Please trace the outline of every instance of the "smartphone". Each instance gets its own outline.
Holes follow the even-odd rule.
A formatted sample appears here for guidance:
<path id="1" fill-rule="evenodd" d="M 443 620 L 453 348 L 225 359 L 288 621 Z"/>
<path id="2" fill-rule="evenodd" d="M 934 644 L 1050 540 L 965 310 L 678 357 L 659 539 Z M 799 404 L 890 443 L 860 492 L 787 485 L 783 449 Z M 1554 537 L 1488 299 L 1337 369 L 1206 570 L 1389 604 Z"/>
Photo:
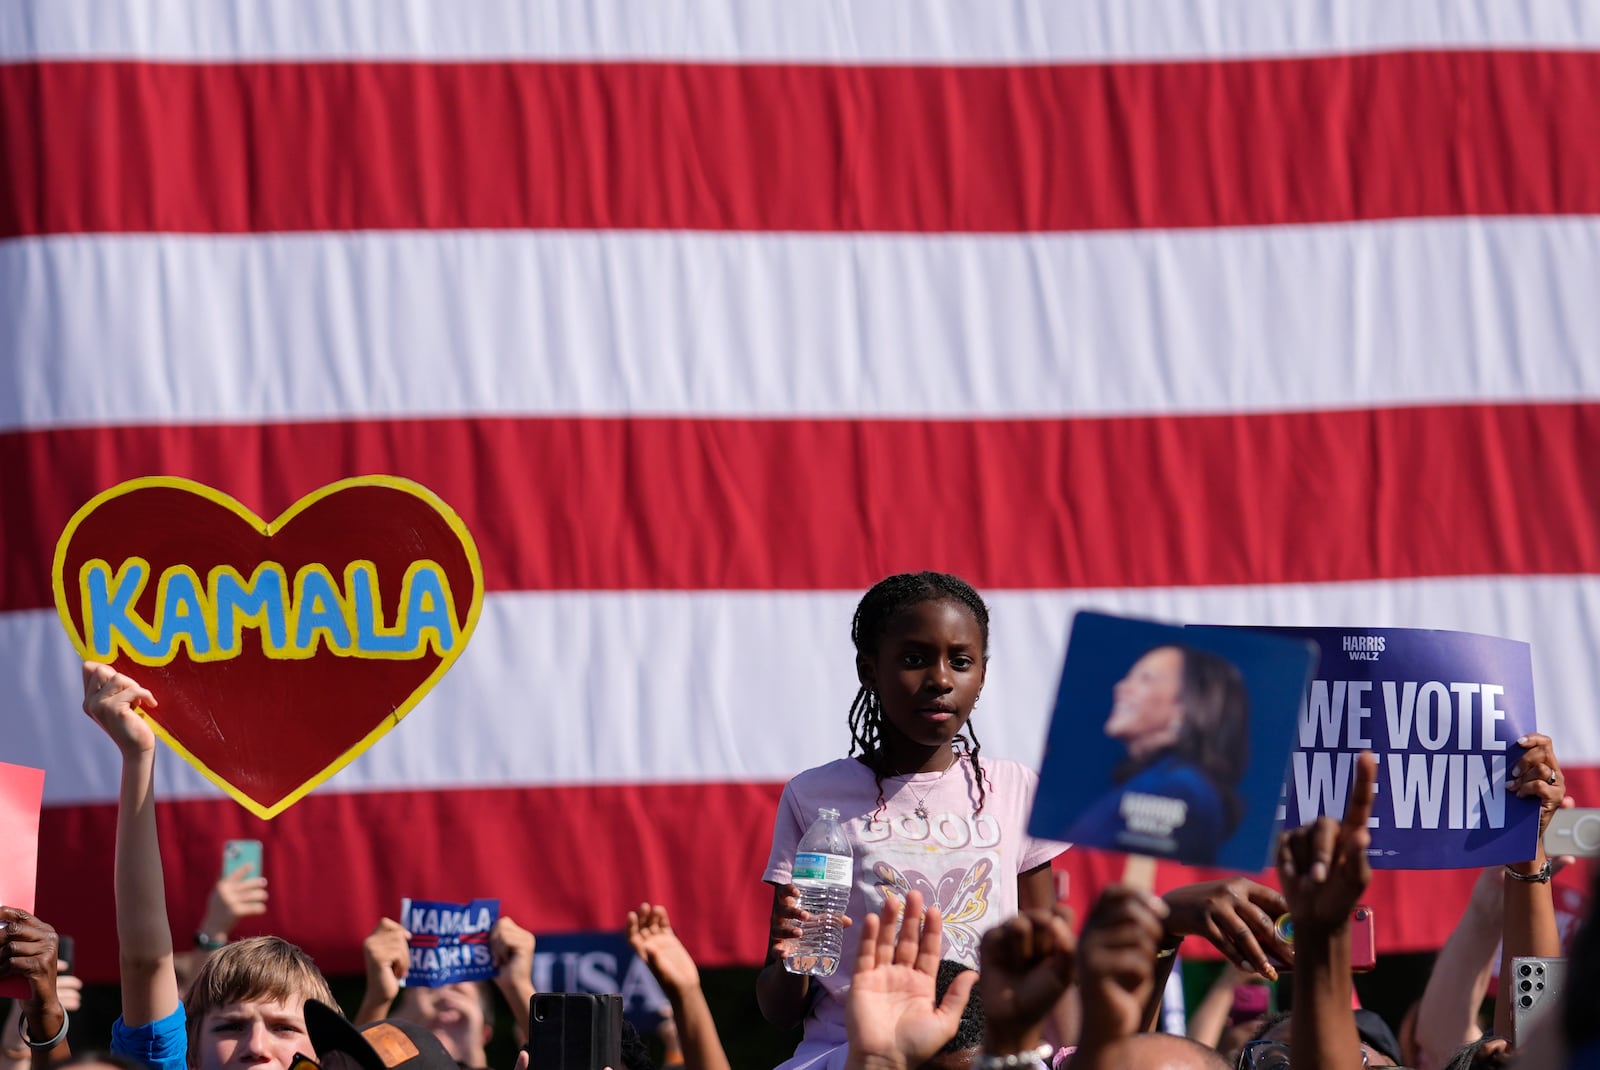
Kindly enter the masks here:
<path id="1" fill-rule="evenodd" d="M 621 1067 L 622 998 L 616 994 L 570 993 L 538 993 L 531 998 L 528 1048 L 531 1067 L 552 1070 L 602 1070 Z"/>
<path id="2" fill-rule="evenodd" d="M 1375 968 L 1377 957 L 1373 911 L 1369 905 L 1361 904 L 1355 907 L 1350 916 L 1351 958 L 1351 971 L 1356 972 L 1368 972 Z M 1292 918 L 1286 914 L 1278 918 L 1275 927 L 1281 939 L 1292 946 L 1294 942 L 1294 932 Z M 1267 958 L 1279 972 L 1292 971 L 1293 963 L 1286 963 L 1269 953 Z"/>
<path id="3" fill-rule="evenodd" d="M 1555 857 L 1564 855 L 1580 857 L 1600 857 L 1600 809 L 1586 808 L 1558 809 L 1552 816 L 1544 836 L 1544 846 L 1548 856 Z"/>
<path id="4" fill-rule="evenodd" d="M 75 944 L 73 938 L 67 935 L 58 935 L 58 960 L 65 964 L 58 972 L 59 976 L 71 975 L 75 958 Z"/>
<path id="5" fill-rule="evenodd" d="M 1559 1006 L 1566 973 L 1566 960 L 1559 958 L 1549 958 L 1516 956 L 1512 961 L 1513 996 L 1512 1013 L 1515 1036 L 1531 1035 L 1523 1031 L 1537 1017 L 1544 1017 L 1546 1010 Z"/>
<path id="6" fill-rule="evenodd" d="M 229 877 L 243 866 L 248 868 L 243 877 L 247 879 L 262 876 L 262 843 L 258 840 L 227 840 L 224 846 L 222 857 L 222 878 Z"/>
<path id="7" fill-rule="evenodd" d="M 1351 940 L 1351 972 L 1369 972 L 1375 968 L 1377 957 L 1375 930 L 1372 909 L 1365 905 L 1359 905 L 1352 911 L 1350 928 Z"/>

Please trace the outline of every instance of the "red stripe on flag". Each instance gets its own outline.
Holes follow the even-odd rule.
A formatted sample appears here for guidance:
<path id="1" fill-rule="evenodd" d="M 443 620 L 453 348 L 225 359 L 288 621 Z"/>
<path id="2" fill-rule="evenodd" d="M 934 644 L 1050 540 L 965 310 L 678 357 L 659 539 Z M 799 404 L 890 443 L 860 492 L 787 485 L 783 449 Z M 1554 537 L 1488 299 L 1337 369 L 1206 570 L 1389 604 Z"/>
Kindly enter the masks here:
<path id="1" fill-rule="evenodd" d="M 416 479 L 453 505 L 475 535 L 490 590 L 609 589 L 863 589 L 891 571 L 929 567 L 955 571 L 983 588 L 1020 589 L 1264 584 L 1459 575 L 1600 573 L 1600 487 L 1587 470 L 1600 451 L 1600 403 L 1448 407 L 1279 414 L 1031 421 L 503 419 L 61 429 L 0 436 L 7 501 L 29 503 L 3 512 L 0 612 L 49 607 L 53 545 L 73 512 L 96 493 L 124 479 L 155 474 L 186 476 L 226 492 L 268 517 L 317 487 L 351 475 L 385 473 Z"/>
<path id="2" fill-rule="evenodd" d="M 456 901 L 498 896 L 504 912 L 536 932 L 620 930 L 627 910 L 646 900 L 666 904 L 688 948 L 706 966 L 759 962 L 764 953 L 771 893 L 762 881 L 781 784 L 697 784 L 493 789 L 391 793 L 314 793 L 270 823 L 259 821 L 228 800 L 162 802 L 158 812 L 171 917 L 200 917 L 228 838 L 255 838 L 264 841 L 264 872 L 272 883 L 271 912 L 263 919 L 246 919 L 235 936 L 272 932 L 304 945 L 327 973 L 361 973 L 361 940 L 381 916 L 395 916 L 401 896 Z M 114 853 L 115 807 L 108 805 L 46 808 L 41 833 L 38 914 L 77 938 L 79 972 L 91 981 L 115 981 L 117 968 L 110 863 Z M 1367 899 L 1375 908 L 1381 953 L 1437 948 L 1455 926 L 1477 871 L 1377 872 Z M 1071 900 L 1082 918 L 1100 887 L 1120 877 L 1121 855 L 1071 850 L 1057 864 L 1071 875 Z M 1569 790 L 1582 804 L 1600 800 L 1600 769 L 1567 769 Z M 1163 864 L 1160 888 L 1225 874 Z M 1576 872 L 1557 879 L 1586 888 L 1586 877 Z"/>
<path id="3" fill-rule="evenodd" d="M 575 228 L 824 231 L 990 232 L 1279 224 L 1461 214 L 1594 213 L 1600 200 L 1600 53 L 1498 52 L 1397 53 L 1277 60 L 949 68 L 643 63 L 254 63 L 207 65 L 64 61 L 0 67 L 0 236 L 72 232 L 229 232 L 374 229 Z"/>
<path id="4" fill-rule="evenodd" d="M 402 896 L 463 903 L 477 897 L 499 897 L 504 913 L 535 932 L 621 930 L 627 911 L 645 900 L 665 902 L 688 946 L 709 965 L 761 961 L 772 893 L 762 882 L 781 784 L 693 784 L 312 794 L 270 822 L 258 820 L 229 800 L 163 801 L 157 811 L 171 917 L 199 918 L 220 867 L 224 840 L 244 837 L 263 841 L 263 869 L 273 892 L 268 916 L 243 921 L 235 937 L 271 932 L 306 946 L 329 974 L 361 972 L 361 941 L 382 916 L 397 917 Z M 80 973 L 93 980 L 115 981 L 117 965 L 110 863 L 114 855 L 114 804 L 45 808 L 42 825 L 38 914 L 78 939 Z"/>

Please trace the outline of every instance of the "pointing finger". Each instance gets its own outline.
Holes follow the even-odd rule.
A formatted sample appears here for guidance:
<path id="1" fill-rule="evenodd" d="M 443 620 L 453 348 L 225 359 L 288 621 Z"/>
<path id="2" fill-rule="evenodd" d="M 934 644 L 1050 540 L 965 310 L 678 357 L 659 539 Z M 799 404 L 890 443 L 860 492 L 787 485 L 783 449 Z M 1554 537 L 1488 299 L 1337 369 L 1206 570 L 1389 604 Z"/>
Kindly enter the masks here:
<path id="1" fill-rule="evenodd" d="M 1367 829 L 1374 803 L 1377 766 L 1376 757 L 1370 752 L 1364 752 L 1356 761 L 1355 780 L 1342 823 L 1345 830 Z"/>

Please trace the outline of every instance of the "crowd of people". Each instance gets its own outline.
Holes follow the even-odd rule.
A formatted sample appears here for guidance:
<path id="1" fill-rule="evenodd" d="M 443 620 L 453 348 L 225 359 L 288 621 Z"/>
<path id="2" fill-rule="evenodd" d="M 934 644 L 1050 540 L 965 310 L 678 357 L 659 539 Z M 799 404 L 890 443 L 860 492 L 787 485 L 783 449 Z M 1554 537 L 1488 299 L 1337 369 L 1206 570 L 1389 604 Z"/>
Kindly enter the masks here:
<path id="1" fill-rule="evenodd" d="M 1528 1024 L 1512 1017 L 1513 958 L 1563 955 L 1550 879 L 1559 862 L 1544 854 L 1485 872 L 1418 1002 L 1396 1027 L 1352 1005 L 1352 916 L 1366 891 L 1376 760 L 1361 756 L 1343 814 L 1281 833 L 1276 858 L 1278 890 L 1242 877 L 1188 885 L 1158 896 L 1135 880 L 1103 889 L 1080 924 L 1055 894 L 1050 861 L 1068 846 L 1030 838 L 1024 829 L 1037 778 L 1019 763 L 981 755 L 973 718 L 988 667 L 989 609 L 971 586 L 950 575 L 923 573 L 890 577 L 866 593 L 852 623 L 859 691 L 850 712 L 851 753 L 796 777 L 783 791 L 765 878 L 773 893 L 768 958 L 756 982 L 756 999 L 769 1022 L 802 1029 L 802 1042 L 782 1070 L 1065 1067 L 1075 1070 L 1451 1068 L 1600 1066 L 1600 924 L 1587 918 L 1572 943 L 1565 989 L 1553 1012 Z M 42 918 L 0 907 L 0 977 L 21 977 L 31 994 L 12 1007 L 3 1030 L 5 1070 L 71 1065 L 156 1070 L 437 1070 L 482 1067 L 499 997 L 509 1006 L 520 1042 L 528 1043 L 535 935 L 503 916 L 488 935 L 495 980 L 434 987 L 406 986 L 409 934 L 397 920 L 381 918 L 365 941 L 366 993 L 347 1020 L 315 963 L 297 946 L 275 935 L 227 941 L 234 923 L 266 908 L 265 882 L 241 872 L 225 874 L 210 899 L 197 951 L 177 951 L 168 922 L 153 789 L 155 735 L 140 709 L 156 707 L 158 697 L 109 665 L 84 665 L 84 709 L 122 753 L 114 878 L 122 1014 L 92 1053 L 74 1056 L 65 1038 L 82 986 L 63 972 L 58 936 Z M 844 813 L 855 866 L 840 967 L 824 979 L 788 972 L 783 961 L 808 920 L 791 867 L 797 844 L 820 806 Z M 691 1070 L 726 1070 L 730 1065 L 693 959 L 661 905 L 644 902 L 624 920 L 628 942 L 657 979 L 670 1005 L 670 1058 Z M 1189 1019 L 1188 1036 L 1159 1030 L 1162 996 L 1184 939 L 1208 940 L 1228 962 L 1228 971 Z M 1524 736 L 1506 790 L 1539 801 L 1542 828 L 1569 799 L 1551 740 Z M 1294 969 L 1293 1011 L 1269 1016 L 1241 982 Z M 627 1026 L 621 1062 L 629 1070 L 651 1065 L 644 1044 Z M 1499 994 L 1492 1023 L 1478 1017 L 1498 956 Z M 524 1047 L 515 1070 L 537 1070 Z"/>

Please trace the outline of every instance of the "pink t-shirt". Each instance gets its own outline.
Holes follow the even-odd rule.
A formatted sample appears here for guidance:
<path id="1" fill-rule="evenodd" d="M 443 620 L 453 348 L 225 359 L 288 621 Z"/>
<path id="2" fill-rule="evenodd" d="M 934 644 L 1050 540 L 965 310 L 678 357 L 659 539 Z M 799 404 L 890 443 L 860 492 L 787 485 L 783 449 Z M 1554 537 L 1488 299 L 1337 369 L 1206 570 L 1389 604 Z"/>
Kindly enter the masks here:
<path id="1" fill-rule="evenodd" d="M 921 891 L 925 903 L 938 905 L 943 919 L 943 956 L 977 966 L 981 934 L 1018 913 L 1017 875 L 1046 863 L 1067 848 L 1065 844 L 1033 839 L 1024 834 L 1038 778 L 1031 769 L 1007 759 L 980 759 L 986 776 L 982 813 L 977 812 L 978 794 L 971 763 L 963 759 L 944 771 L 883 779 L 884 809 L 877 816 L 878 788 L 871 771 L 857 759 L 847 757 L 801 773 L 787 784 L 779 802 L 771 852 L 763 879 L 776 885 L 789 882 L 796 845 L 824 806 L 838 810 L 854 856 L 854 879 L 847 912 L 856 924 L 845 930 L 841 963 L 835 975 L 820 979 L 822 990 L 806 1018 L 803 1043 L 786 1067 L 829 1065 L 816 1057 L 845 1042 L 844 1002 L 857 954 L 861 918 L 881 910 L 887 892 L 901 899 L 912 889 Z M 928 814 L 926 821 L 915 814 L 920 802 Z"/>

